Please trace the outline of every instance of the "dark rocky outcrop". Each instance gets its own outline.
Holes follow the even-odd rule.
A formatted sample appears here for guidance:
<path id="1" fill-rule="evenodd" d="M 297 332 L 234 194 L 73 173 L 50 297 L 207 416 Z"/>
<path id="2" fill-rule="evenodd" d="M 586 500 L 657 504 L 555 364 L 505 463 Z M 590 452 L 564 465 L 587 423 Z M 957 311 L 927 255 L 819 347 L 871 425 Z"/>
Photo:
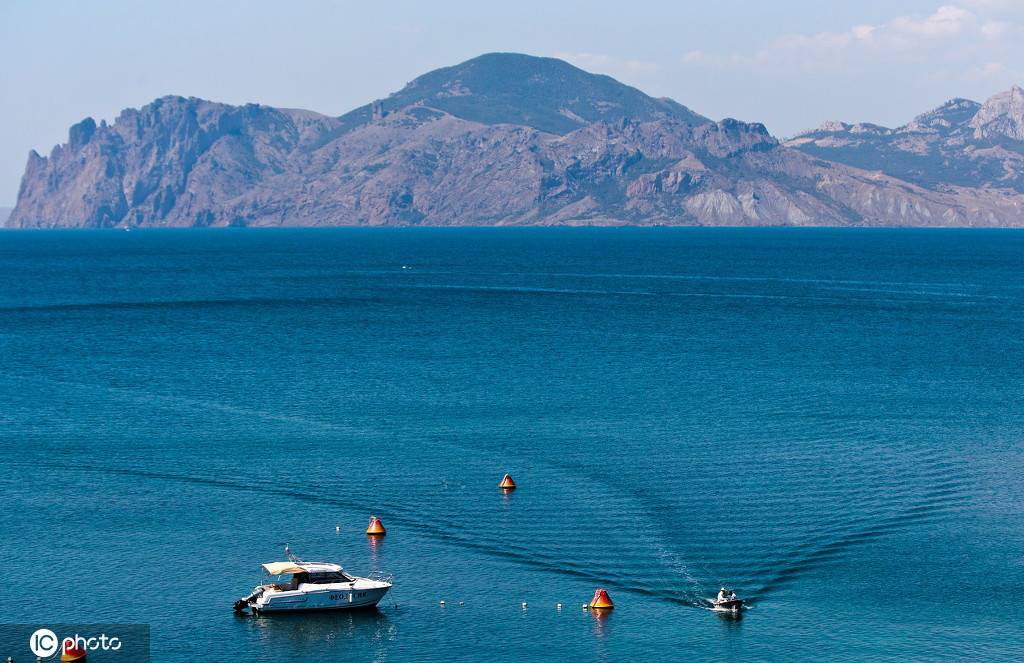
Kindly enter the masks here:
<path id="1" fill-rule="evenodd" d="M 165 97 L 137 110 L 127 109 L 110 126 L 87 119 L 71 128 L 67 144 L 56 147 L 47 158 L 31 153 L 10 227 L 211 226 L 666 224 L 671 225 L 1023 225 L 1024 197 L 1018 190 L 949 182 L 940 187 L 868 166 L 869 170 L 820 158 L 815 136 L 793 146 L 780 145 L 763 126 L 729 119 L 715 123 L 669 100 L 654 99 L 607 77 L 589 74 L 558 60 L 496 53 L 420 77 L 392 96 L 336 119 L 310 112 L 254 105 L 230 106 L 193 98 Z M 947 131 L 944 123 L 964 127 L 978 115 L 978 109 L 951 108 L 930 119 L 922 116 L 920 133 Z M 837 125 L 827 135 L 888 140 L 894 131 L 870 125 Z"/>

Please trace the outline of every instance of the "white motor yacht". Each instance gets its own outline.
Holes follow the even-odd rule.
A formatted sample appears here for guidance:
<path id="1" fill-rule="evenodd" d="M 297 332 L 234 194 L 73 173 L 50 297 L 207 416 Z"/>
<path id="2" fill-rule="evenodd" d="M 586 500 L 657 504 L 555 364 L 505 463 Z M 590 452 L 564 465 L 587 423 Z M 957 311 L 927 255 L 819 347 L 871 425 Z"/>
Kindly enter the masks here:
<path id="1" fill-rule="evenodd" d="M 296 558 L 290 561 L 265 563 L 261 567 L 271 576 L 276 576 L 278 581 L 257 586 L 249 595 L 235 602 L 234 609 L 239 612 L 251 609 L 254 614 L 291 611 L 353 609 L 374 607 L 382 600 L 392 586 L 391 577 L 360 577 L 348 575 L 339 565 L 321 562 L 305 562 Z M 291 578 L 282 581 L 286 575 Z"/>

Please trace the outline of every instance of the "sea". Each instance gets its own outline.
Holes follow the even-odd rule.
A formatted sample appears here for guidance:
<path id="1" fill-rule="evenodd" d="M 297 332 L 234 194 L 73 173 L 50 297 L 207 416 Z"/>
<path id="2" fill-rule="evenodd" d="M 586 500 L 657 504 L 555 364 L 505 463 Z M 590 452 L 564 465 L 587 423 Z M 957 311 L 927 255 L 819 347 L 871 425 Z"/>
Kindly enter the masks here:
<path id="1" fill-rule="evenodd" d="M 0 556 L 7 577 L 0 587 L 0 619 L 7 624 L 148 624 L 152 661 L 361 661 L 1024 660 L 1024 232 L 1002 230 L 563 228 L 14 231 L 0 233 Z M 234 614 L 231 604 L 264 580 L 260 564 L 284 559 L 286 544 L 301 559 L 341 563 L 350 574 L 393 574 L 394 588 L 377 610 L 259 617 Z M 738 616 L 713 612 L 708 602 L 725 585 L 749 603 Z M 600 587 L 616 606 L 602 613 L 582 609 Z M 377 540 L 364 535 L 370 515 L 381 517 L 388 534 Z M 506 471 L 519 486 L 508 494 L 497 488 Z"/>

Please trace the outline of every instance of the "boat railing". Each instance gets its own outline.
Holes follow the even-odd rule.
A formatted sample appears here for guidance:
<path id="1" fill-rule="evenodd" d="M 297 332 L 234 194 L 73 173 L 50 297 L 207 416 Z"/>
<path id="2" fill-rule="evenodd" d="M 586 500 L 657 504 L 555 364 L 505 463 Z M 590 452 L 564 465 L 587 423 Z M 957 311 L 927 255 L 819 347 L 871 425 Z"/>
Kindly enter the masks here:
<path id="1" fill-rule="evenodd" d="M 394 574 L 390 574 L 379 571 L 372 571 L 367 574 L 366 578 L 373 581 L 386 583 L 391 584 L 393 583 Z"/>

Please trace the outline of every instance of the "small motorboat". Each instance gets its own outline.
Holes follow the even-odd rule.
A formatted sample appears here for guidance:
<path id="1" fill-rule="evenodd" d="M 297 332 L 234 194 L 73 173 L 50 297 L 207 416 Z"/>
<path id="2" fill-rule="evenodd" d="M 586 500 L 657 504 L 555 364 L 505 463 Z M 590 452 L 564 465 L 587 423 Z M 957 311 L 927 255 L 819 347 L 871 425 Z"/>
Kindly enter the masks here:
<path id="1" fill-rule="evenodd" d="M 383 599 L 393 585 L 391 576 L 360 577 L 348 575 L 338 564 L 302 561 L 289 553 L 289 561 L 265 563 L 261 566 L 268 575 L 275 576 L 277 581 L 256 586 L 250 594 L 236 601 L 234 605 L 235 612 L 243 612 L 250 608 L 254 614 L 291 611 L 373 608 Z M 281 580 L 286 576 L 291 576 L 286 580 Z"/>
<path id="2" fill-rule="evenodd" d="M 735 591 L 722 587 L 717 596 L 712 602 L 712 610 L 726 612 L 737 612 L 743 609 L 744 603 L 742 599 L 738 598 Z"/>

